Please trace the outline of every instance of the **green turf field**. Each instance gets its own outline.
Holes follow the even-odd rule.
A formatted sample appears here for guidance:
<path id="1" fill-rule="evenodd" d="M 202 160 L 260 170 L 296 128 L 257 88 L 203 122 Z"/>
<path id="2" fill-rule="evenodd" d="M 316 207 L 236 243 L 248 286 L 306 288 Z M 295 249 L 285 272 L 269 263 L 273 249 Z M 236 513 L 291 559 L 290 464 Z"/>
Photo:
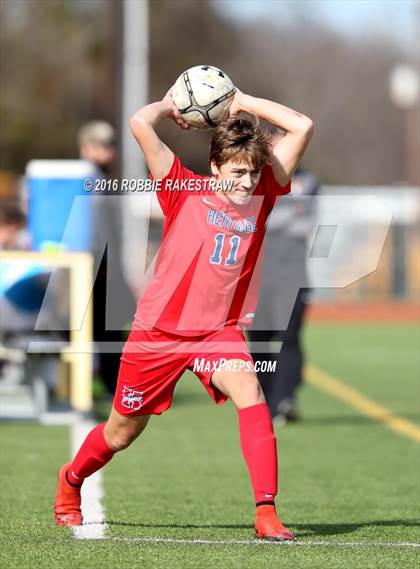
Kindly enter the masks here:
<path id="1" fill-rule="evenodd" d="M 55 527 L 51 513 L 57 467 L 69 458 L 70 430 L 65 427 L 47 427 L 31 424 L 6 424 L 1 429 L 1 477 L 2 567 L 23 569 L 123 567 L 168 568 L 362 568 L 414 568 L 418 564 L 420 550 L 400 544 L 420 542 L 418 512 L 419 480 L 418 476 L 419 456 L 416 443 L 363 416 L 351 407 L 309 385 L 301 393 L 303 423 L 277 430 L 280 468 L 280 497 L 278 501 L 281 517 L 297 536 L 298 544 L 253 544 L 253 508 L 251 488 L 239 449 L 235 410 L 229 405 L 216 408 L 193 375 L 182 379 L 173 409 L 161 417 L 153 419 L 142 437 L 129 449 L 115 458 L 103 471 L 106 518 L 106 540 L 77 541 L 68 529 Z M 378 326 L 359 324 L 342 326 L 310 325 L 305 336 L 310 361 L 411 422 L 415 422 L 418 406 L 418 334 L 415 327 L 407 325 Z"/>

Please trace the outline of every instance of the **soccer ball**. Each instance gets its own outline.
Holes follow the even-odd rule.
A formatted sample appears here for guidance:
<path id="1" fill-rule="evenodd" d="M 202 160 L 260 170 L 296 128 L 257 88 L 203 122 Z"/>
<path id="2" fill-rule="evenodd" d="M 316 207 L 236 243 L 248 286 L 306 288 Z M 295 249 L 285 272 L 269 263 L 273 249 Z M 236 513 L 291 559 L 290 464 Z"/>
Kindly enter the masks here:
<path id="1" fill-rule="evenodd" d="M 173 99 L 176 106 L 183 118 L 188 124 L 196 128 L 203 129 L 213 128 L 219 124 L 223 118 L 227 109 L 231 102 L 236 89 L 226 73 L 213 66 L 207 65 L 199 65 L 191 68 L 183 72 L 178 78 L 174 86 L 172 94 Z"/>

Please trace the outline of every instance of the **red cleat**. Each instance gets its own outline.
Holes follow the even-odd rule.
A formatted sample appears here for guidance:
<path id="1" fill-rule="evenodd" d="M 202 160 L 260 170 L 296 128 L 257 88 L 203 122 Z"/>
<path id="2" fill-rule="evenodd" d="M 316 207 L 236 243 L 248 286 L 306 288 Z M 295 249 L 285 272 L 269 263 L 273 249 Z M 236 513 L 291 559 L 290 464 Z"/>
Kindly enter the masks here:
<path id="1" fill-rule="evenodd" d="M 66 471 L 70 464 L 65 464 L 60 469 L 58 475 L 58 483 L 54 506 L 54 516 L 57 525 L 64 526 L 76 526 L 82 524 L 81 501 L 81 486 L 78 487 L 70 485 L 67 481 L 66 476 Z"/>
<path id="2" fill-rule="evenodd" d="M 293 533 L 288 530 L 277 517 L 275 507 L 270 505 L 263 505 L 258 507 L 257 508 L 257 512 L 255 526 L 255 533 L 256 537 L 262 539 L 270 541 L 292 541 L 294 537 Z"/>

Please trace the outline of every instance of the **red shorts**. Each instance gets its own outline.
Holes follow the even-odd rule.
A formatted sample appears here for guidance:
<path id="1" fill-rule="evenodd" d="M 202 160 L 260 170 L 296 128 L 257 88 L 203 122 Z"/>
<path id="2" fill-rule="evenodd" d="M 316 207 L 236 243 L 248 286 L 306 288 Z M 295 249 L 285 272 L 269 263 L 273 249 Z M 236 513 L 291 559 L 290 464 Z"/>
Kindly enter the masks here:
<path id="1" fill-rule="evenodd" d="M 226 328 L 202 336 L 190 337 L 183 337 L 156 330 L 132 330 L 122 353 L 117 385 L 113 404 L 118 413 L 125 416 L 160 414 L 171 406 L 175 386 L 187 368 L 196 374 L 214 401 L 218 404 L 225 402 L 227 398 L 210 381 L 215 368 L 223 362 L 233 359 L 253 363 L 243 332 L 233 327 Z"/>

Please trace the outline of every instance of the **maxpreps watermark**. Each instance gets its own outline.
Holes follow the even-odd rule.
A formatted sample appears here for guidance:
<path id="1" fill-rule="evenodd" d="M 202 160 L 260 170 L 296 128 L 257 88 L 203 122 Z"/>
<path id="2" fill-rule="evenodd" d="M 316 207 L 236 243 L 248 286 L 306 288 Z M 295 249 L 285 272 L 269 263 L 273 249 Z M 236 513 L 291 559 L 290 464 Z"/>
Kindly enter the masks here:
<path id="1" fill-rule="evenodd" d="M 91 179 L 89 178 L 84 180 L 84 190 L 88 192 L 141 192 L 176 191 L 200 192 L 201 191 L 220 191 L 227 192 L 232 190 L 234 180 L 218 180 L 214 178 L 192 179 L 169 179 L 165 181 L 161 179 L 116 179 L 118 178 L 108 179 L 103 178 Z"/>
<path id="2" fill-rule="evenodd" d="M 193 365 L 193 373 L 206 372 L 211 372 L 213 373 L 219 370 L 234 372 L 251 372 L 255 373 L 262 372 L 275 373 L 277 361 L 273 360 L 264 360 L 255 362 L 247 360 L 231 359 L 221 358 L 215 361 L 210 361 L 205 358 L 195 358 Z"/>

